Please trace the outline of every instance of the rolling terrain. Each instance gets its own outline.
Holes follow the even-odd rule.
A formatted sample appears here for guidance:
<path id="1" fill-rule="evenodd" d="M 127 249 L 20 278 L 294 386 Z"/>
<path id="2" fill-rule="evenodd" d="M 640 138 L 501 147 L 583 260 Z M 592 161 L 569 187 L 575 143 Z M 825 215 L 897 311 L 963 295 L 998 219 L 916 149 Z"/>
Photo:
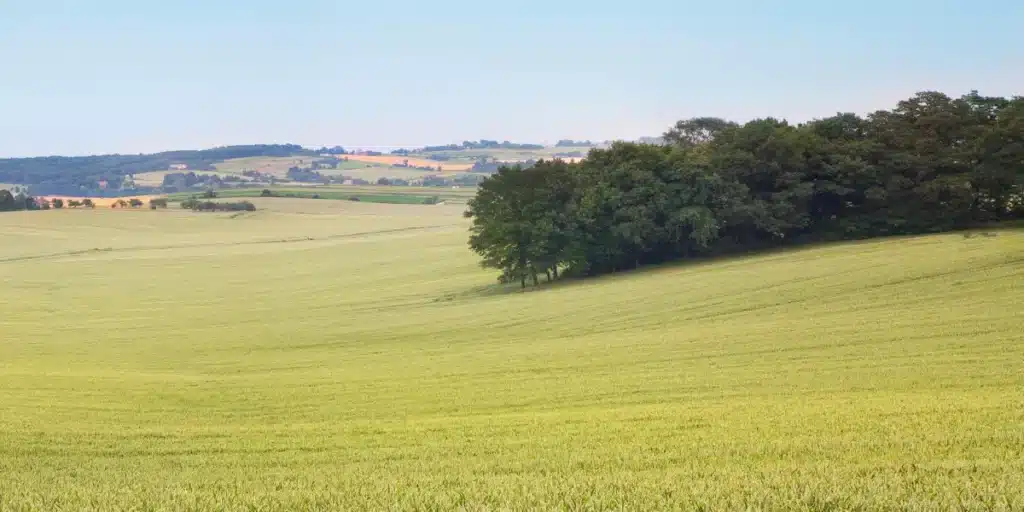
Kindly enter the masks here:
<path id="1" fill-rule="evenodd" d="M 434 206 L 255 198 L 259 212 L 209 215 L 179 210 L 10 212 L 0 219 L 0 510 L 343 510 L 367 509 L 768 510 L 1021 510 L 1024 499 L 1024 231 L 1009 229 L 845 243 L 664 267 L 545 287 L 526 293 L 498 285 L 467 248 L 463 205 Z"/>

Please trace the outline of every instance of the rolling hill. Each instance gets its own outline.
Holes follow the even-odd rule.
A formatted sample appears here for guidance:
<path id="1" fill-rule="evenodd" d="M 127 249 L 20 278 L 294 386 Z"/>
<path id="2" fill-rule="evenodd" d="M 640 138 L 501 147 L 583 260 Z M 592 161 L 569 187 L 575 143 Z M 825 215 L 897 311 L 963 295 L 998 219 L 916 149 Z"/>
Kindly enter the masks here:
<path id="1" fill-rule="evenodd" d="M 0 298 L 4 318 L 0 348 L 0 509 L 75 510 L 93 508 L 172 510 L 513 509 L 1018 510 L 1024 506 L 1024 330 L 1024 231 L 1010 229 L 845 243 L 645 270 L 580 282 L 568 281 L 526 293 L 496 284 L 467 248 L 462 206 L 380 205 L 335 201 L 256 198 L 260 211 L 246 214 L 196 214 L 179 210 L 14 212 L 0 215 Z"/>

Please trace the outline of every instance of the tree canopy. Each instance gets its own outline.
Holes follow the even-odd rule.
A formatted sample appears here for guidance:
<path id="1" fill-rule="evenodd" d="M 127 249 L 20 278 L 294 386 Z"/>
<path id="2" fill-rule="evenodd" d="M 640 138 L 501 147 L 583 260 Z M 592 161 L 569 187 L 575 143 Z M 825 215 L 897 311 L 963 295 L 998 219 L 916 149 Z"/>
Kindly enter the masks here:
<path id="1" fill-rule="evenodd" d="M 863 116 L 845 113 L 799 125 L 770 117 L 739 124 L 711 117 L 679 121 L 664 134 L 666 144 L 616 143 L 607 149 L 592 149 L 587 159 L 578 163 L 543 160 L 528 168 L 503 166 L 482 182 L 465 215 L 473 220 L 469 246 L 482 257 L 483 266 L 498 269 L 502 282 L 536 283 L 538 274 L 556 279 L 561 274 L 594 275 L 683 258 L 707 256 L 802 242 L 933 232 L 969 227 L 981 223 L 1024 218 L 1024 98 L 983 97 L 975 92 L 955 99 L 936 92 L 922 92 L 890 109 Z"/>

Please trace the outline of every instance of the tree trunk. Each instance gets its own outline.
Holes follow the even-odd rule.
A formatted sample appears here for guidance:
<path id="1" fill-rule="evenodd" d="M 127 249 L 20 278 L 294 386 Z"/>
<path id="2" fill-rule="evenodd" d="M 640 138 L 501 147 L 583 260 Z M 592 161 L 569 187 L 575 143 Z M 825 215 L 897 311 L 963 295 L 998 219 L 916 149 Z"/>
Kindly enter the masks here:
<path id="1" fill-rule="evenodd" d="M 552 280 L 552 275 L 550 269 L 547 269 L 545 270 L 547 281 L 549 284 Z"/>
<path id="2" fill-rule="evenodd" d="M 521 276 L 520 280 L 521 282 L 521 288 L 525 289 L 526 285 L 526 278 L 525 276 Z"/>
<path id="3" fill-rule="evenodd" d="M 531 272 L 533 285 L 536 287 L 539 283 L 538 279 L 538 275 L 536 271 L 535 270 Z"/>
<path id="4" fill-rule="evenodd" d="M 559 278 L 558 270 L 558 266 L 556 265 L 552 268 L 554 280 Z"/>

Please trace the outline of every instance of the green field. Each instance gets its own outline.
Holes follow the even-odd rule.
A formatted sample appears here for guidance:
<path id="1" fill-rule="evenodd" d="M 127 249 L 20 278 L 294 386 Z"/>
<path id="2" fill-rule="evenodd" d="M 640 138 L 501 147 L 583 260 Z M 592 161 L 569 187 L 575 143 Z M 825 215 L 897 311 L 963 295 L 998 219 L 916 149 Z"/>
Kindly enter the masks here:
<path id="1" fill-rule="evenodd" d="M 0 216 L 0 510 L 657 510 L 1022 510 L 1024 498 L 1024 231 L 1006 230 L 972 236 L 953 234 L 841 244 L 654 269 L 521 292 L 500 286 L 468 250 L 461 204 L 434 207 L 256 198 L 259 211 L 245 214 L 201 214 L 177 209 L 15 212 Z"/>
<path id="2" fill-rule="evenodd" d="M 250 198 L 261 197 L 263 189 L 270 190 L 276 197 L 285 198 L 338 200 L 358 200 L 363 202 L 397 204 L 424 204 L 430 199 L 447 202 L 464 203 L 474 194 L 473 189 L 456 189 L 417 187 L 360 186 L 269 186 L 262 188 L 224 189 L 217 191 L 219 198 Z M 170 200 L 179 201 L 198 194 L 194 192 L 184 192 L 167 195 Z"/>

